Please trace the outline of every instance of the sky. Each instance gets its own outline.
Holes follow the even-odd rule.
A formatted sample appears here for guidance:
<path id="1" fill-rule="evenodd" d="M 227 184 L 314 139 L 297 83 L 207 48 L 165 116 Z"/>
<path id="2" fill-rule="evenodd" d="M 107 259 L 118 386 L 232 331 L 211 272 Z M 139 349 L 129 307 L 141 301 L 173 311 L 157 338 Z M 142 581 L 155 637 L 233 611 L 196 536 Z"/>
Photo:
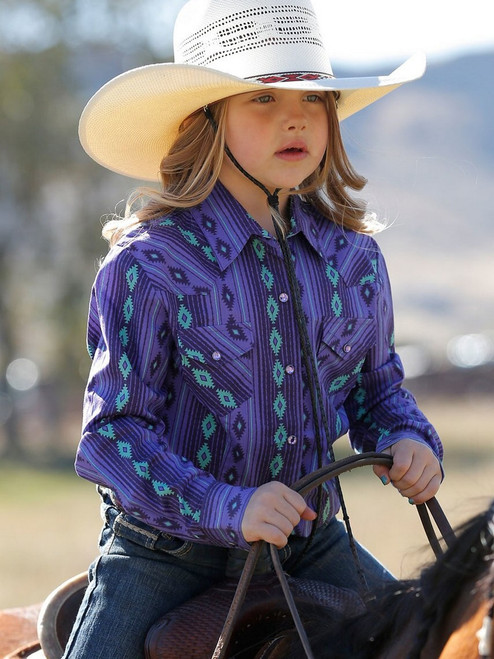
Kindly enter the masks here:
<path id="1" fill-rule="evenodd" d="M 399 63 L 417 51 L 423 51 L 431 62 L 450 58 L 455 55 L 489 49 L 494 51 L 494 5 L 491 0 L 415 0 L 312 0 L 314 8 L 319 16 L 323 33 L 328 39 L 331 62 L 353 66 L 378 63 Z"/>

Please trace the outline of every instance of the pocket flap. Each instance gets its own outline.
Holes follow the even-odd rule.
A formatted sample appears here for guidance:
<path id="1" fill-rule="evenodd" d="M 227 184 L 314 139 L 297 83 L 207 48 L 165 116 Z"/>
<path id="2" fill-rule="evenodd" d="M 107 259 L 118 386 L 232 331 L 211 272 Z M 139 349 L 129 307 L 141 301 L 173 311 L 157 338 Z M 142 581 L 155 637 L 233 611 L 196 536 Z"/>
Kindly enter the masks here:
<path id="1" fill-rule="evenodd" d="M 353 318 L 346 317 L 342 318 L 332 318 L 325 321 L 322 330 L 322 341 L 336 353 L 342 357 L 350 356 L 356 348 L 361 348 L 363 344 L 371 346 L 374 334 L 374 323 L 373 319 L 367 318 Z"/>
<path id="2" fill-rule="evenodd" d="M 223 358 L 230 359 L 237 359 L 252 349 L 253 343 L 253 333 L 250 324 L 232 321 L 222 325 L 193 327 L 179 332 L 178 337 L 181 351 L 191 360 L 206 365 L 212 361 L 220 362 Z"/>

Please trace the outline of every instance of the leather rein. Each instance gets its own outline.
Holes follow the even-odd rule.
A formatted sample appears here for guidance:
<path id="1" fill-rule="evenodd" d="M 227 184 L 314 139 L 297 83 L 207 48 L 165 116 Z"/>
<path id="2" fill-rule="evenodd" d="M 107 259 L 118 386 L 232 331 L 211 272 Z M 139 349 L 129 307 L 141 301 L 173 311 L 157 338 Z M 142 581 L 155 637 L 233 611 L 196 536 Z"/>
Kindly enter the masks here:
<path id="1" fill-rule="evenodd" d="M 368 452 L 339 460 L 317 470 L 297 481 L 290 487 L 303 496 L 323 483 L 357 467 L 373 465 L 382 465 L 390 467 L 392 463 L 392 457 L 386 454 L 380 453 Z M 232 602 L 215 650 L 212 659 L 225 659 L 228 646 L 242 605 L 265 541 L 258 541 L 253 543 L 249 552 L 236 589 Z M 442 555 L 443 551 L 431 520 L 431 516 L 446 546 L 450 547 L 455 537 L 454 532 L 435 497 L 423 504 L 416 505 L 426 536 L 437 559 Z M 271 544 L 270 551 L 276 574 L 279 580 L 307 658 L 314 659 L 307 636 L 299 615 L 295 602 L 282 567 L 276 546 Z"/>

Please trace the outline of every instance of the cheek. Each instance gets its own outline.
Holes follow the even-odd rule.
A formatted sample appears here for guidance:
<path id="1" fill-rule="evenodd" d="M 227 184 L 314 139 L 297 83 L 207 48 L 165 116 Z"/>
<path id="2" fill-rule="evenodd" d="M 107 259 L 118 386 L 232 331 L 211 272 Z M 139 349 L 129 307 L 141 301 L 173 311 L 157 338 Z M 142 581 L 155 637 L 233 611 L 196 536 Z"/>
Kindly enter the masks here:
<path id="1" fill-rule="evenodd" d="M 241 164 L 254 162 L 258 161 L 262 154 L 262 145 L 266 143 L 266 138 L 260 134 L 258 126 L 254 126 L 252 122 L 244 121 L 240 123 L 241 129 L 229 130 L 228 125 L 225 134 L 226 143 L 235 157 Z"/>

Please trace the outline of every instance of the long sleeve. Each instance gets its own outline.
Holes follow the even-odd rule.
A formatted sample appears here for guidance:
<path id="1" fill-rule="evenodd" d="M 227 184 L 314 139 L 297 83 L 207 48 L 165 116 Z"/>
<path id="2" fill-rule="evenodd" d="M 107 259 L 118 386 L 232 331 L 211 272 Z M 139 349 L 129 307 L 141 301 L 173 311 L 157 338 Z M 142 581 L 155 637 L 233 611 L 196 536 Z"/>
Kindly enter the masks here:
<path id="1" fill-rule="evenodd" d="M 76 461 L 76 469 L 79 475 L 111 489 L 125 511 L 160 529 L 181 537 L 214 544 L 247 546 L 241 535 L 240 527 L 243 511 L 253 490 L 218 482 L 212 475 L 199 469 L 189 460 L 170 451 L 167 440 L 166 411 L 170 392 L 168 373 L 174 368 L 168 314 L 165 298 L 153 283 L 143 267 L 128 248 L 109 255 L 98 274 L 92 293 L 89 318 L 88 343 L 93 360 L 84 403 L 83 434 Z"/>
<path id="2" fill-rule="evenodd" d="M 367 355 L 366 360 L 358 377 L 357 384 L 349 396 L 345 404 L 350 426 L 350 439 L 353 447 L 360 451 L 381 451 L 400 439 L 409 438 L 427 444 L 439 459 L 442 460 L 442 446 L 435 430 L 418 407 L 413 395 L 402 386 L 404 375 L 403 366 L 394 346 L 394 324 L 392 298 L 388 275 L 382 254 L 378 250 L 376 262 L 376 274 L 379 285 L 376 318 L 376 340 Z"/>

